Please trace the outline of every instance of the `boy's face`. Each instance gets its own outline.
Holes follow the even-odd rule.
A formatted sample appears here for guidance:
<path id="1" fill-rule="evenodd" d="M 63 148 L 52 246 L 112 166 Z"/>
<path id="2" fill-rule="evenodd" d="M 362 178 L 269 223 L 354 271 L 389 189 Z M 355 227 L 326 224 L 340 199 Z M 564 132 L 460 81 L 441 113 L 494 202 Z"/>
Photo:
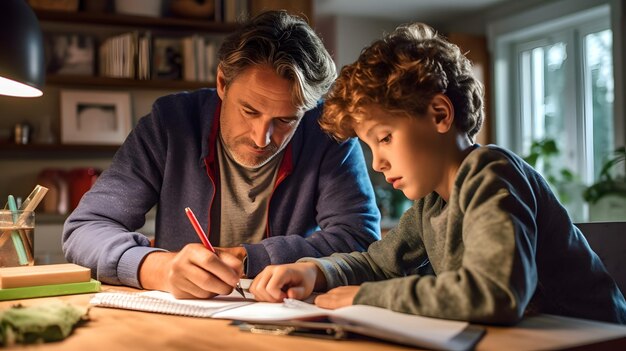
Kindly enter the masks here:
<path id="1" fill-rule="evenodd" d="M 217 91 L 222 101 L 220 116 L 220 131 L 224 144 L 230 154 L 239 165 L 250 168 L 257 168 L 265 164 L 277 154 L 288 144 L 304 114 L 304 110 L 298 108 L 292 103 L 291 82 L 277 75 L 269 66 L 252 66 L 235 77 L 227 88 L 222 73 L 218 69 Z"/>
<path id="2" fill-rule="evenodd" d="M 377 106 L 371 106 L 366 109 L 363 121 L 355 125 L 355 131 L 358 137 L 370 147 L 373 155 L 372 167 L 375 171 L 383 173 L 387 181 L 392 184 L 394 188 L 402 190 L 406 197 L 412 200 L 417 200 L 440 188 L 444 180 L 443 161 L 440 156 L 445 138 L 442 138 L 442 134 L 438 131 L 435 117 L 428 115 L 411 117 L 387 111 Z"/>

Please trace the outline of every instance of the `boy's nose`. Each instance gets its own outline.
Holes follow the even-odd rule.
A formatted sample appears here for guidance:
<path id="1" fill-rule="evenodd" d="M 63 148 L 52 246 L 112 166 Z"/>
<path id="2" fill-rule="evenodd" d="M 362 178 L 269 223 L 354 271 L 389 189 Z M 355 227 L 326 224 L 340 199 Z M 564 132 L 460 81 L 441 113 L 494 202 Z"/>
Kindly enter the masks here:
<path id="1" fill-rule="evenodd" d="M 374 171 L 381 172 L 381 173 L 389 169 L 389 163 L 383 158 L 374 154 L 373 157 L 372 164 L 372 168 Z"/>

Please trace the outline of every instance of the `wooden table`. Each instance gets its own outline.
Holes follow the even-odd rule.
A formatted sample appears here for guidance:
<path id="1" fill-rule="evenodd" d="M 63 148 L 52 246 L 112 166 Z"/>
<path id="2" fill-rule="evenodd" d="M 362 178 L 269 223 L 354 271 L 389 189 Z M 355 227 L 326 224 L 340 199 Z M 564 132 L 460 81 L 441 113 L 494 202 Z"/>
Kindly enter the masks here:
<path id="1" fill-rule="evenodd" d="M 183 317 L 126 310 L 92 307 L 89 312 L 90 321 L 74 330 L 73 334 L 61 342 L 14 347 L 14 349 L 59 350 L 65 351 L 78 350 L 150 350 L 154 351 L 167 350 L 211 350 L 228 351 L 232 350 L 259 351 L 293 350 L 340 351 L 410 350 L 411 348 L 383 342 L 361 340 L 339 341 L 317 339 L 305 337 L 262 335 L 242 332 L 224 320 Z M 477 350 L 524 350 L 585 349 L 626 350 L 626 327 L 612 324 L 547 315 L 542 315 L 525 319 L 515 327 L 496 327 L 488 326 L 486 334 L 477 346 Z M 93 294 L 56 297 L 78 305 L 87 306 Z M 41 298 L 24 300 L 0 302 L 0 310 L 17 303 L 28 305 L 38 304 L 53 298 Z M 104 286 L 103 290 L 135 290 L 130 288 Z"/>

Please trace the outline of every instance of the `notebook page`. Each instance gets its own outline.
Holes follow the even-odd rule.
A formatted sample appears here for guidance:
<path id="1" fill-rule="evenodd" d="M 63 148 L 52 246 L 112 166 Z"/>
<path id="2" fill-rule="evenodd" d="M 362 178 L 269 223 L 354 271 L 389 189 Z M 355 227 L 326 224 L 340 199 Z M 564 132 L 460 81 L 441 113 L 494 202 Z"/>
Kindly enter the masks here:
<path id="1" fill-rule="evenodd" d="M 252 322 L 275 321 L 280 321 L 296 319 L 302 319 L 321 316 L 325 316 L 329 314 L 330 310 L 320 308 L 314 305 L 305 302 L 289 299 L 285 299 L 284 303 L 274 303 L 260 302 L 232 309 L 217 312 L 211 317 L 217 318 L 248 321 Z"/>
<path id="2" fill-rule="evenodd" d="M 233 302 L 254 302 L 254 295 L 244 290 L 245 298 L 242 298 L 238 292 L 234 291 L 227 295 L 219 295 L 210 299 L 178 299 L 170 293 L 155 290 L 138 293 L 140 295 L 154 298 L 169 301 L 175 303 L 202 307 L 229 306 Z"/>
<path id="3" fill-rule="evenodd" d="M 348 321 L 363 326 L 382 331 L 404 336 L 413 339 L 417 337 L 421 340 L 426 341 L 430 341 L 437 344 L 445 343 L 456 336 L 469 326 L 469 323 L 449 320 L 445 320 L 395 312 L 386 309 L 364 305 L 352 305 L 334 310 L 330 319 L 338 319 Z"/>
<path id="4" fill-rule="evenodd" d="M 119 292 L 108 292 L 98 293 L 91 299 L 90 303 L 96 306 L 118 308 L 178 315 L 197 317 L 210 317 L 217 312 L 253 303 L 252 301 L 244 299 L 240 296 L 233 295 L 233 297 L 228 296 L 220 298 L 208 299 L 177 299 L 169 293 L 160 291 L 148 291 L 139 293 Z"/>

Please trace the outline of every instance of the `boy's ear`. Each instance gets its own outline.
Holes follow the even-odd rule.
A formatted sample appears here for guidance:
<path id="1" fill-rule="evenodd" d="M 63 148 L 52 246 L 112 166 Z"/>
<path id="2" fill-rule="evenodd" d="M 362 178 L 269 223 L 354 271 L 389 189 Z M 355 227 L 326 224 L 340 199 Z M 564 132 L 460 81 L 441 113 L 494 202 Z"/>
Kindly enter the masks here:
<path id="1" fill-rule="evenodd" d="M 217 71 L 216 82 L 217 93 L 221 100 L 224 100 L 226 85 L 226 83 L 224 75 L 222 70 L 220 66 L 218 65 Z"/>
<path id="2" fill-rule="evenodd" d="M 454 121 L 454 107 L 452 103 L 448 97 L 444 94 L 436 94 L 432 99 L 429 107 L 429 111 L 433 118 L 438 132 L 443 133 L 447 133 L 452 126 Z"/>

